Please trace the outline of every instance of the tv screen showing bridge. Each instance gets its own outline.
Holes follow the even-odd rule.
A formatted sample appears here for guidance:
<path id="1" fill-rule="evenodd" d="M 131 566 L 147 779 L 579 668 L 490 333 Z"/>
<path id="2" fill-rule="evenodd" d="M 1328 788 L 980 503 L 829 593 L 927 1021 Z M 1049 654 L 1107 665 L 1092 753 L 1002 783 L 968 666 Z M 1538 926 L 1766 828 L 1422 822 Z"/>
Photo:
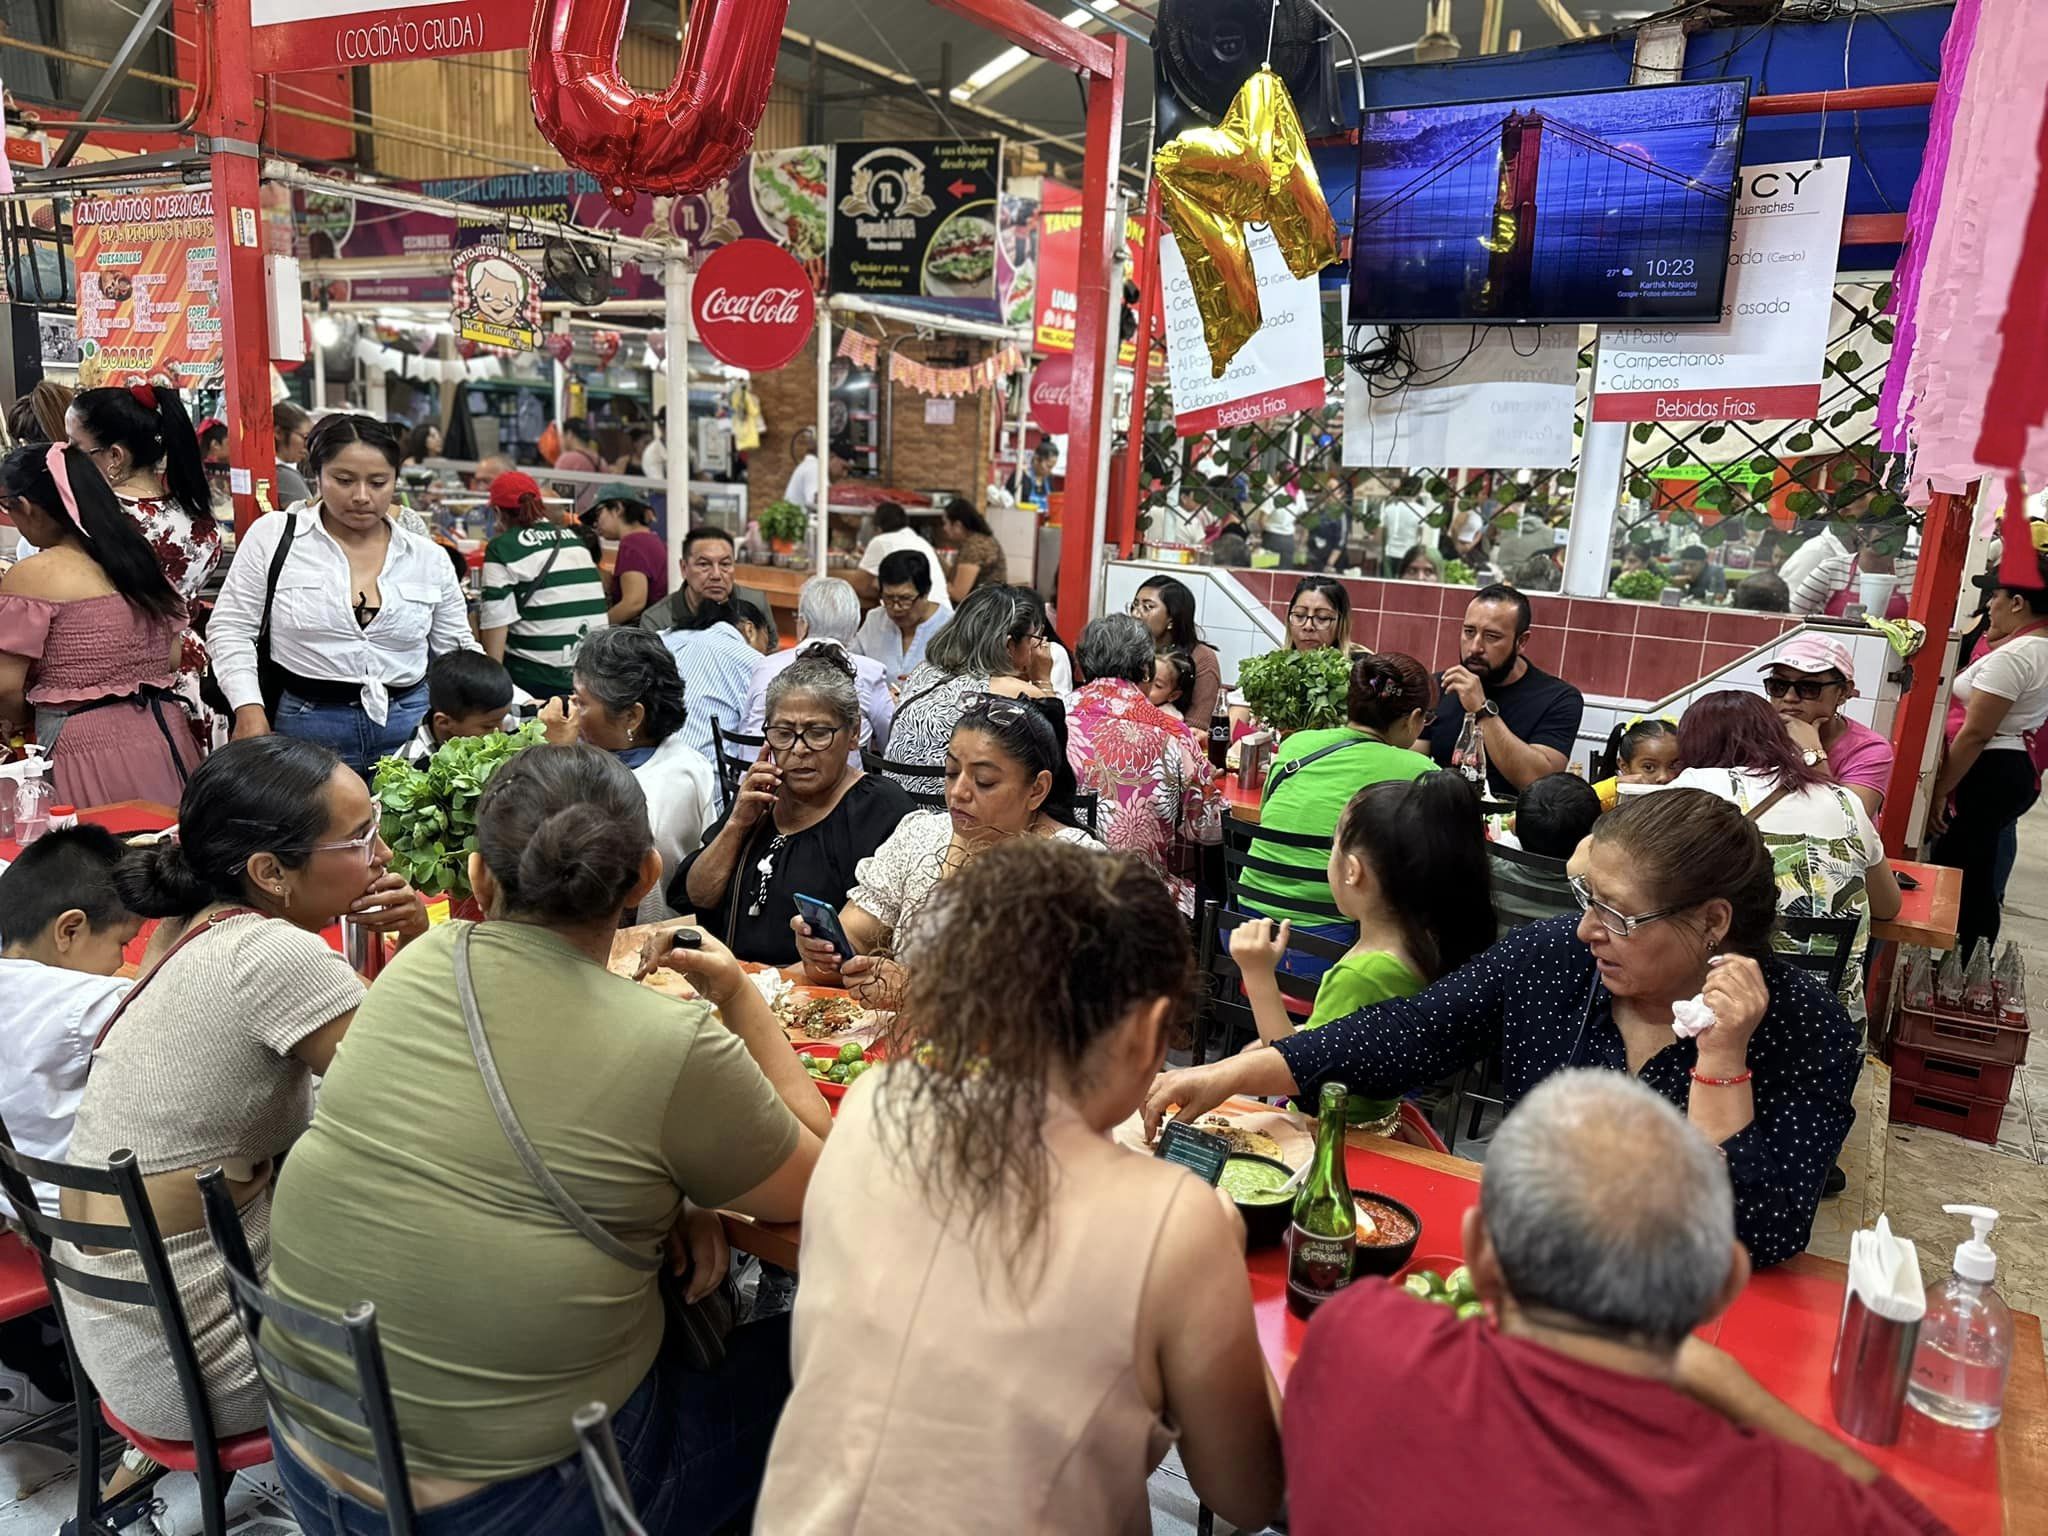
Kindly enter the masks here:
<path id="1" fill-rule="evenodd" d="M 1721 317 L 1748 83 L 1731 80 L 1374 111 L 1363 122 L 1351 272 L 1351 319 L 1366 322 L 1714 321 Z"/>

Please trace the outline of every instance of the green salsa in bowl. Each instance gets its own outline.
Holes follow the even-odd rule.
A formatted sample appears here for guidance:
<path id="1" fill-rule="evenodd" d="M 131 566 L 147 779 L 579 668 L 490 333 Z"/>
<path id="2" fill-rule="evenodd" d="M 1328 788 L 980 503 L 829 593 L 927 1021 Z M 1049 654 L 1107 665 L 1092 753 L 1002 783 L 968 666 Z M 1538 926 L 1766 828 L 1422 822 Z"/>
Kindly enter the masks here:
<path id="1" fill-rule="evenodd" d="M 1246 1224 L 1248 1250 L 1280 1242 L 1291 1219 L 1295 1191 L 1281 1189 L 1293 1175 L 1293 1170 L 1277 1159 L 1253 1154 L 1234 1154 L 1225 1162 L 1218 1187 L 1231 1196 Z"/>

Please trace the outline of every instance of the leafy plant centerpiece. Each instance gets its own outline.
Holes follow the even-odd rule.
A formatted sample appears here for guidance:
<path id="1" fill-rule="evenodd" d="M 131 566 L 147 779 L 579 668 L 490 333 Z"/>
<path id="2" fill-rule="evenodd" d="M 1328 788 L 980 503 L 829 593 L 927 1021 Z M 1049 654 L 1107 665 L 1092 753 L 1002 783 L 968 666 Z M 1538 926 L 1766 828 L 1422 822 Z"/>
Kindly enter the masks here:
<path id="1" fill-rule="evenodd" d="M 1283 735 L 1297 730 L 1343 726 L 1348 716 L 1350 655 L 1344 647 L 1307 651 L 1280 650 L 1245 660 L 1239 667 L 1238 687 L 1245 701 L 1260 721 Z"/>
<path id="2" fill-rule="evenodd" d="M 1666 581 L 1660 573 L 1650 570 L 1636 570 L 1623 573 L 1614 579 L 1611 590 L 1615 597 L 1629 600 L 1654 602 L 1659 600 Z"/>
<path id="3" fill-rule="evenodd" d="M 800 544 L 807 536 L 810 519 L 809 513 L 795 503 L 785 500 L 779 500 L 767 506 L 759 515 L 758 523 L 762 536 L 774 543 Z"/>
<path id="4" fill-rule="evenodd" d="M 544 739 L 541 723 L 531 720 L 514 733 L 495 732 L 480 738 L 455 737 L 443 744 L 421 769 L 396 756 L 378 761 L 371 786 L 382 808 L 381 835 L 393 851 L 392 868 L 424 894 L 464 900 L 472 895 L 468 874 L 468 856 L 477 849 L 475 808 L 489 779 L 507 760 Z"/>

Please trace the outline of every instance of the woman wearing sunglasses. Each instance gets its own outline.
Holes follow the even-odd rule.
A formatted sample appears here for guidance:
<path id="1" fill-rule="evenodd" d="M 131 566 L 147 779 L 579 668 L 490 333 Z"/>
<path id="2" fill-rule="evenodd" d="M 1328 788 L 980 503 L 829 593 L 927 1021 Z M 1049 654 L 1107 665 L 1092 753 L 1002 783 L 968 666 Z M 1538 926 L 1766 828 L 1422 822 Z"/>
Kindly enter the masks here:
<path id="1" fill-rule="evenodd" d="M 1680 721 L 1678 750 L 1685 767 L 1671 785 L 1699 789 L 1730 801 L 1757 827 L 1774 858 L 1779 912 L 1789 918 L 1857 916 L 1885 921 L 1897 915 L 1903 900 L 1879 835 L 1859 799 L 1801 751 L 1772 707 L 1754 694 L 1729 689 L 1696 699 Z M 1852 958 L 1846 969 L 1840 995 L 1852 1018 L 1864 1017 L 1862 965 Z M 1780 931 L 1775 940 L 1779 952 L 1833 953 L 1831 938 L 1794 939 Z M 1867 926 L 1852 945 L 1859 957 L 1867 942 Z"/>
<path id="2" fill-rule="evenodd" d="M 201 750 L 176 694 L 187 608 L 140 531 L 84 453 L 59 444 L 19 448 L 0 463 L 0 504 L 36 551 L 0 577 L 0 741 L 29 724 L 51 758 L 58 798 L 77 807 L 126 800 L 175 801 Z"/>
<path id="3" fill-rule="evenodd" d="M 811 645 L 767 683 L 763 730 L 766 744 L 745 775 L 729 812 L 714 824 L 668 885 L 668 905 L 680 912 L 695 912 L 742 960 L 782 966 L 800 958 L 790 922 L 799 893 L 840 908 L 853 888 L 857 869 L 916 807 L 907 792 L 884 776 L 864 774 L 856 748 L 863 716 L 854 667 L 845 650 L 829 642 Z"/>
<path id="4" fill-rule="evenodd" d="M 207 1238 L 194 1174 L 217 1164 L 227 1171 L 259 1271 L 268 1268 L 271 1186 L 275 1165 L 311 1121 L 314 1078 L 325 1073 L 363 995 L 363 983 L 321 934 L 343 917 L 406 943 L 427 930 L 424 907 L 402 879 L 388 870 L 390 851 L 379 837 L 379 811 L 361 779 L 324 746 L 273 734 L 227 745 L 196 768 L 181 800 L 176 834 L 128 855 L 115 871 L 116 888 L 127 910 L 160 921 L 142 975 L 106 1028 L 78 1109 L 68 1158 L 100 1167 L 121 1147 L 135 1151 L 209 1392 L 216 1433 L 234 1435 L 263 1427 L 264 1397 L 251 1357 L 230 1314 L 221 1263 Z M 191 1431 L 160 1332 L 148 1309 L 112 1304 L 69 1290 L 63 1298 L 80 1361 L 116 1416 L 145 1435 L 189 1440 Z M 91 1253 L 60 1244 L 61 1260 L 93 1275 L 140 1279 L 133 1253 Z M 63 1214 L 73 1221 L 124 1221 L 114 1196 L 65 1193 Z"/>
<path id="5" fill-rule="evenodd" d="M 1051 837 L 1093 848 L 1100 845 L 1078 826 L 1074 808 L 1077 782 L 1068 761 L 1064 712 L 1059 703 L 983 694 L 969 696 L 945 751 L 946 809 L 908 815 L 874 854 L 859 861 L 853 890 L 839 914 L 840 924 L 855 953 L 843 966 L 834 946 L 797 917 L 790 920 L 810 980 L 848 987 L 867 1007 L 894 1008 L 905 978 L 899 960 L 937 886 L 986 850 L 1019 836 Z"/>
<path id="6" fill-rule="evenodd" d="M 1191 1122 L 1234 1095 L 1292 1094 L 1312 1103 L 1324 1082 L 1341 1082 L 1360 1097 L 1398 1098 L 1498 1054 L 1509 1106 L 1552 1072 L 1575 1066 L 1627 1071 L 1673 1103 L 1726 1155 L 1735 1196 L 1737 1233 L 1758 1266 L 1778 1263 L 1805 1248 L 1825 1178 L 1854 1117 L 1850 1099 L 1861 1062 L 1858 1032 L 1823 980 L 1791 965 L 1771 949 L 1778 905 L 1771 856 L 1756 828 L 1733 804 L 1704 792 L 1673 788 L 1632 800 L 1601 819 L 1570 865 L 1583 915 L 1532 924 L 1509 933 L 1474 960 L 1410 998 L 1391 1000 L 1223 1061 L 1161 1075 L 1145 1104 L 1148 1131 L 1169 1115 Z M 1702 995 L 1715 1020 L 1696 1037 L 1679 1032 L 1680 1004 Z"/>
<path id="7" fill-rule="evenodd" d="M 1894 747 L 1886 737 L 1842 712 L 1856 692 L 1851 652 L 1839 639 L 1810 633 L 1789 642 L 1761 668 L 1763 689 L 1807 764 L 1819 769 L 1854 796 L 1872 819 L 1880 813 L 1894 764 Z"/>

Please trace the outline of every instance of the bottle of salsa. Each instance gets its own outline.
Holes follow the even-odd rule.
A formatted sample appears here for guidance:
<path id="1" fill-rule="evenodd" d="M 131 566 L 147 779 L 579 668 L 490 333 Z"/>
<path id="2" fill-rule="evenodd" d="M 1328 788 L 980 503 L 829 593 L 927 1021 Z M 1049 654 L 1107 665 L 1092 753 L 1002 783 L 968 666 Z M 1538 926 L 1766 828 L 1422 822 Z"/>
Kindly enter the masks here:
<path id="1" fill-rule="evenodd" d="M 1288 1307 L 1298 1316 L 1306 1318 L 1351 1281 L 1356 1245 L 1356 1214 L 1344 1159 L 1344 1139 L 1347 1123 L 1348 1088 L 1341 1083 L 1326 1083 L 1320 1092 L 1316 1146 L 1311 1167 L 1297 1196 L 1288 1235 Z"/>

